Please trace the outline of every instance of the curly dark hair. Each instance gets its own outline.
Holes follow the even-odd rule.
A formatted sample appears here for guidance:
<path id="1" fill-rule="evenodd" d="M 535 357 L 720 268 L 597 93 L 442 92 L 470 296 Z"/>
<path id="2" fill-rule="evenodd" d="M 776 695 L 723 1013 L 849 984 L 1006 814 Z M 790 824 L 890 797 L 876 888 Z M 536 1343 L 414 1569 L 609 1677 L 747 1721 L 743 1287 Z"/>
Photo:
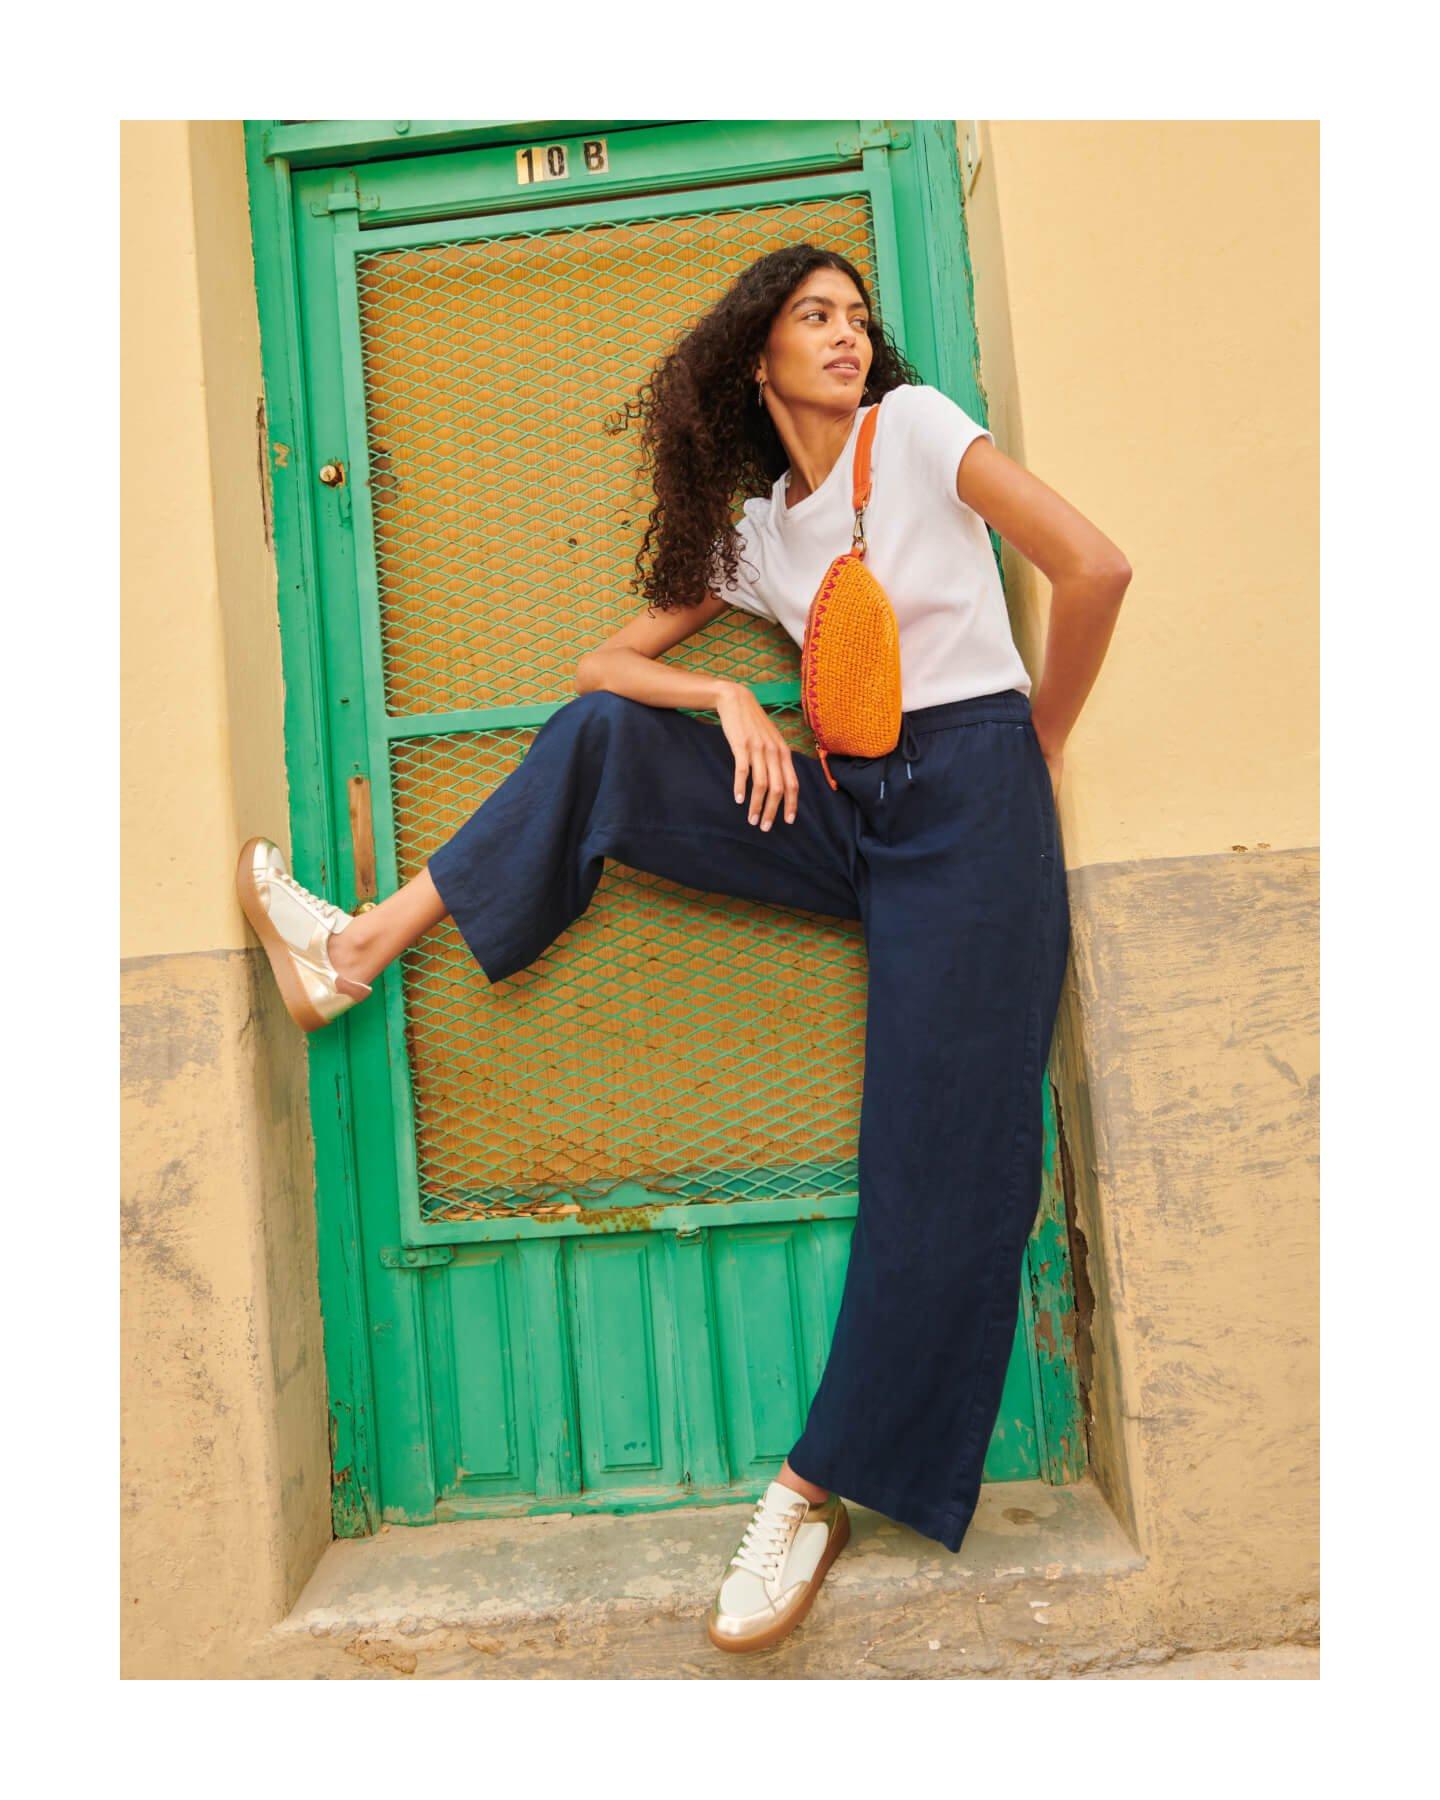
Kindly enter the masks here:
<path id="1" fill-rule="evenodd" d="M 779 307 L 804 277 L 817 268 L 836 269 L 852 279 L 870 311 L 871 366 L 860 404 L 872 404 L 897 386 L 916 384 L 920 378 L 893 343 L 873 307 L 864 279 L 847 257 L 806 242 L 771 251 L 748 266 L 721 297 L 658 363 L 637 394 L 609 418 L 606 429 L 617 434 L 636 416 L 641 424 L 641 462 L 655 495 L 629 587 L 662 612 L 701 604 L 707 589 L 719 591 L 736 577 L 740 542 L 730 517 L 738 499 L 767 492 L 789 465 L 785 448 L 767 409 L 755 403 L 754 372 Z"/>

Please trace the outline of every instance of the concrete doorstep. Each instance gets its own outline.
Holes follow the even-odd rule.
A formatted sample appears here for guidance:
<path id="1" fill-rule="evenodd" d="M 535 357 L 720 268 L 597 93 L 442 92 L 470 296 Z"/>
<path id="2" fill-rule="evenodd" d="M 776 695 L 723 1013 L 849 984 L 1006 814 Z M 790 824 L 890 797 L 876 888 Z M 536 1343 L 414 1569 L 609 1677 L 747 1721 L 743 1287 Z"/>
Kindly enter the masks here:
<path id="1" fill-rule="evenodd" d="M 702 1618 L 752 1509 L 749 1503 L 628 1515 L 555 1515 L 407 1528 L 386 1526 L 373 1538 L 332 1543 L 289 1617 L 257 1648 L 254 1675 L 263 1678 L 633 1679 L 638 1678 L 1012 1678 L 1157 1675 L 1174 1652 L 1138 1645 L 1124 1589 L 1145 1567 L 1089 1478 L 1066 1488 L 1030 1482 L 989 1484 L 958 1556 L 879 1515 L 852 1506 L 853 1539 L 832 1569 L 806 1622 L 774 1649 L 749 1655 L 722 1654 L 706 1638 Z M 1226 1666 L 1196 1678 L 1244 1678 L 1232 1652 Z"/>

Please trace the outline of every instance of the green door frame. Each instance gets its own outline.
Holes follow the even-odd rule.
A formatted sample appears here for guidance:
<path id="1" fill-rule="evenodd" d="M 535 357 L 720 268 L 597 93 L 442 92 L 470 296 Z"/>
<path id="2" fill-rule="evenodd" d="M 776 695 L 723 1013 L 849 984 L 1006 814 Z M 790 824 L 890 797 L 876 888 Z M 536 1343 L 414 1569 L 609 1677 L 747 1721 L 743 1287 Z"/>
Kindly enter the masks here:
<path id="1" fill-rule="evenodd" d="M 317 584 L 317 537 L 297 263 L 296 170 L 324 170 L 334 175 L 323 207 L 376 228 L 577 201 L 570 181 L 497 197 L 474 192 L 474 151 L 603 135 L 627 150 L 622 173 L 586 178 L 585 200 L 658 194 L 701 181 L 708 186 L 885 167 L 906 307 L 896 331 L 920 374 L 985 420 L 954 121 L 914 121 L 488 121 L 246 122 L 245 134 L 260 323 L 285 688 L 285 723 L 294 861 L 301 878 L 346 902 L 354 901 L 348 823 L 334 793 L 327 660 Z M 329 1396 L 335 1535 L 365 1535 L 380 1524 L 373 1336 L 395 1332 L 423 1345 L 423 1297 L 414 1272 L 450 1260 L 448 1245 L 426 1246 L 408 1226 L 379 1254 L 385 1277 L 366 1294 L 355 1157 L 386 1154 L 353 1104 L 343 1027 L 309 1041 L 311 1110 L 316 1149 L 318 1246 Z M 1045 1081 L 1045 1172 L 1040 1214 L 1030 1243 L 1022 1292 L 1023 1326 L 1033 1347 L 1034 1407 L 1042 1471 L 1052 1483 L 1076 1479 L 1085 1464 L 1072 1346 L 1074 1305 L 1052 1097 Z M 365 190 L 365 164 L 424 151 L 410 197 L 402 169 L 385 184 L 385 203 Z M 423 1370 L 416 1369 L 387 1401 L 422 1409 Z M 428 1447 L 416 1444 L 415 1492 L 428 1479 Z"/>

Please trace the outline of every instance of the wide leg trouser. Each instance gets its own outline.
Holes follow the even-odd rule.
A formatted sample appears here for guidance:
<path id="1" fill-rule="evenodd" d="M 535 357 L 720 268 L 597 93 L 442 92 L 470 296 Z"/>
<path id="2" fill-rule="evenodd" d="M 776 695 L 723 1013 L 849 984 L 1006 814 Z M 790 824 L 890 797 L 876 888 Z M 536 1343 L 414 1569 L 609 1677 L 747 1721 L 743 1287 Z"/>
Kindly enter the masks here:
<path id="1" fill-rule="evenodd" d="M 490 982 L 524 969 L 587 908 L 608 858 L 691 887 L 862 920 L 869 964 L 857 1217 L 829 1359 L 790 1463 L 798 1474 L 958 1550 L 973 1515 L 1015 1330 L 1023 1252 L 1040 1203 L 1042 1136 L 1041 1090 L 1069 945 L 1070 915 L 1050 780 L 1024 693 L 1011 690 L 907 713 L 899 747 L 882 758 L 831 757 L 839 791 L 830 790 L 817 758 L 797 752 L 798 819 L 761 831 L 734 800 L 734 757 L 719 725 L 601 691 L 579 696 L 547 718 L 522 762 L 428 863 L 437 890 Z"/>

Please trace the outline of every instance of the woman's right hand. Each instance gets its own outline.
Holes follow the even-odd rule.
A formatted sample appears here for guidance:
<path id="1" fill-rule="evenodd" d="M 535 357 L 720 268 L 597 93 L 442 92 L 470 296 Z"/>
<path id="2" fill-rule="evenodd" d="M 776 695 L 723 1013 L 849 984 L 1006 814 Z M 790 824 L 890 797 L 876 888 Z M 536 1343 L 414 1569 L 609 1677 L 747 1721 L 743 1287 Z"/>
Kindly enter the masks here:
<path id="1" fill-rule="evenodd" d="M 793 823 L 796 816 L 799 786 L 790 748 L 749 687 L 741 683 L 726 683 L 715 705 L 719 720 L 735 758 L 735 802 L 743 802 L 747 779 L 751 789 L 748 822 L 769 830 L 783 799 L 786 822 Z"/>

